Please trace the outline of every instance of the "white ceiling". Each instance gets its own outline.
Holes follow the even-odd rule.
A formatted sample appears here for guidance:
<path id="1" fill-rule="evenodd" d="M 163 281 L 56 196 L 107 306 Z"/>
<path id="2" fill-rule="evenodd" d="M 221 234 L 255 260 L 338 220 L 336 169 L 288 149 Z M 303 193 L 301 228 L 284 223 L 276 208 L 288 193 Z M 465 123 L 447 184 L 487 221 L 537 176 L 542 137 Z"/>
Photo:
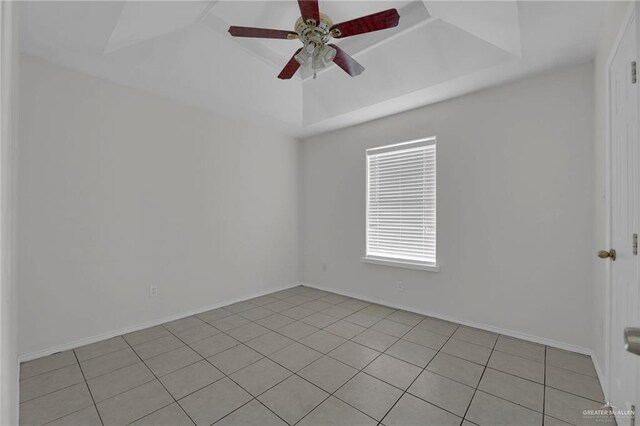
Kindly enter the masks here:
<path id="1" fill-rule="evenodd" d="M 305 69 L 292 80 L 282 81 L 275 77 L 299 45 L 299 41 L 232 38 L 226 31 L 230 25 L 265 27 L 290 30 L 299 15 L 296 1 L 213 1 L 82 2 L 32 1 L 21 3 L 21 49 L 26 53 L 123 84 L 147 90 L 227 115 L 268 125 L 292 135 L 304 137 L 410 109 L 563 65 L 587 61 L 594 55 L 605 3 L 589 1 L 482 1 L 320 0 L 321 11 L 339 22 L 393 7 L 401 13 L 400 25 L 396 28 L 339 40 L 338 44 L 360 62 L 367 70 L 354 79 L 335 66 L 322 70 L 315 81 Z"/>

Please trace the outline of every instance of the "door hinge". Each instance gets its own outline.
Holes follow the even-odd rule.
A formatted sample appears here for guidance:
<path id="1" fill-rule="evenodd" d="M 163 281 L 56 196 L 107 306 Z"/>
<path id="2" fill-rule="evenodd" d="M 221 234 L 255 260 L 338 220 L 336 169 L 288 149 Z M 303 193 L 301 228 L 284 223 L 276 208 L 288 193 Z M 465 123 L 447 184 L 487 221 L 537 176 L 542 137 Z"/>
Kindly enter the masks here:
<path id="1" fill-rule="evenodd" d="M 635 233 L 633 235 L 633 244 L 632 242 L 633 255 L 638 255 L 638 235 L 639 234 Z"/>
<path id="2" fill-rule="evenodd" d="M 632 61 L 631 64 L 631 80 L 632 84 L 636 84 L 637 80 L 637 68 L 636 61 Z"/>

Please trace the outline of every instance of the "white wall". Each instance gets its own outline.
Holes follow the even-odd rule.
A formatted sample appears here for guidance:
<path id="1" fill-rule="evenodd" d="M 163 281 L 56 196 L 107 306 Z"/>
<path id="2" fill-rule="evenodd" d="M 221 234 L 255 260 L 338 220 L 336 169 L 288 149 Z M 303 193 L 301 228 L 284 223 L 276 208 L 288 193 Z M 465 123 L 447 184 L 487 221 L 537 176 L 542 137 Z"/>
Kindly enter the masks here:
<path id="1" fill-rule="evenodd" d="M 593 184 L 595 192 L 593 211 L 594 215 L 594 227 L 592 253 L 605 249 L 609 249 L 607 239 L 606 194 L 606 152 L 605 148 L 606 132 L 605 126 L 606 120 L 605 104 L 606 100 L 606 88 L 607 82 L 606 67 L 612 48 L 631 2 L 607 2 L 607 11 L 601 33 L 594 64 L 594 118 L 593 122 L 594 164 Z M 608 263 L 592 256 L 593 278 L 593 347 L 596 361 L 601 369 L 605 369 L 607 355 L 605 327 L 606 320 L 607 286 L 606 269 Z M 605 375 L 603 387 L 608 396 L 608 383 L 607 372 L 602 371 Z"/>
<path id="2" fill-rule="evenodd" d="M 18 164 L 18 212 L 19 352 L 26 354 L 263 291 L 296 282 L 298 244 L 299 144 L 297 140 L 139 91 L 72 71 L 25 55 L 21 64 L 21 135 Z M 149 285 L 158 285 L 159 297 L 149 298 Z"/>
<path id="3" fill-rule="evenodd" d="M 403 306 L 587 348 L 591 347 L 592 303 L 591 285 L 592 259 L 593 153 L 591 121 L 593 117 L 592 63 L 552 72 L 365 124 L 312 138 L 303 142 L 302 155 L 303 190 L 302 209 L 303 238 L 302 277 L 306 282 Z M 435 273 L 360 263 L 365 247 L 365 152 L 367 148 L 435 135 L 438 139 L 438 250 L 441 273 Z M 398 293 L 395 282 L 404 281 L 405 292 Z"/>

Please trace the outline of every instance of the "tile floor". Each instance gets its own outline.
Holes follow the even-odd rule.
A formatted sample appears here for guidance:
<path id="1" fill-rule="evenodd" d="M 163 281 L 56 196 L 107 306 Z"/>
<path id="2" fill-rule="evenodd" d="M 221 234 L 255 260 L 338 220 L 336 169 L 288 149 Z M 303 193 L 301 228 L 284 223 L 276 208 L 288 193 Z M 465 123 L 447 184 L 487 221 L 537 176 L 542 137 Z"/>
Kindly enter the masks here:
<path id="1" fill-rule="evenodd" d="M 601 408 L 604 396 L 589 357 L 379 305 L 301 286 L 263 296 L 158 326 L 21 364 L 20 424 L 29 425 L 264 425 L 555 425 L 604 423 L 583 417 L 583 410 Z"/>

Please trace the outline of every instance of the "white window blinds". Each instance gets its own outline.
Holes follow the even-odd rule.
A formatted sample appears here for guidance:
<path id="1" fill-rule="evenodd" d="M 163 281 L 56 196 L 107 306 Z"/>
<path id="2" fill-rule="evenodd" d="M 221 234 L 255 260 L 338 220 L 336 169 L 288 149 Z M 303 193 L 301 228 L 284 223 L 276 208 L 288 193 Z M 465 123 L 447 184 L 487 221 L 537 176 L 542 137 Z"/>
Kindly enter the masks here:
<path id="1" fill-rule="evenodd" d="M 436 265 L 436 145 L 435 137 L 423 140 L 392 145 L 367 150 L 367 207 L 366 252 L 367 258 L 375 258 L 431 265 Z"/>

